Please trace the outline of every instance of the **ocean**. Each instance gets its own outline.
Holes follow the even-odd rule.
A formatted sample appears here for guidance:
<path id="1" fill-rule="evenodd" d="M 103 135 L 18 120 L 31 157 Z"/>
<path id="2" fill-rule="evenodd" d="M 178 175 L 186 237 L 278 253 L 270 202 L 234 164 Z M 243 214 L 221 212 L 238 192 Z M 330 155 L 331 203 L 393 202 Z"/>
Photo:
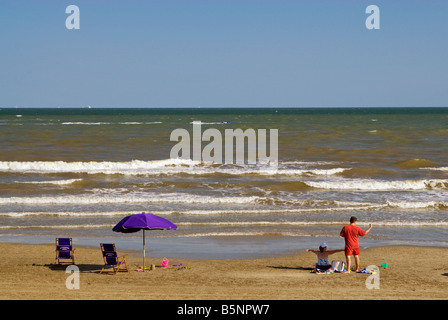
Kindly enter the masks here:
<path id="1" fill-rule="evenodd" d="M 177 230 L 147 232 L 147 256 L 226 259 L 290 253 L 304 248 L 316 248 L 325 241 L 331 249 L 343 248 L 345 242 L 338 234 L 353 215 L 357 217 L 359 226 L 366 229 L 371 222 L 373 228 L 367 237 L 359 240 L 362 248 L 380 245 L 399 244 L 448 247 L 448 108 L 140 108 L 59 108 L 2 108 L 0 114 L 0 242 L 54 243 L 56 237 L 72 237 L 76 245 L 98 246 L 102 242 L 115 242 L 118 248 L 141 250 L 142 233 L 122 234 L 112 232 L 112 227 L 127 215 L 142 212 L 154 213 L 170 220 L 178 226 Z M 213 128 L 224 134 L 225 129 L 278 129 L 278 161 L 275 167 L 262 163 L 214 163 L 189 159 L 170 158 L 170 152 L 177 142 L 169 140 L 172 131 L 179 128 L 192 132 L 193 124 L 200 122 L 203 130 Z M 210 142 L 202 141 L 202 149 Z"/>

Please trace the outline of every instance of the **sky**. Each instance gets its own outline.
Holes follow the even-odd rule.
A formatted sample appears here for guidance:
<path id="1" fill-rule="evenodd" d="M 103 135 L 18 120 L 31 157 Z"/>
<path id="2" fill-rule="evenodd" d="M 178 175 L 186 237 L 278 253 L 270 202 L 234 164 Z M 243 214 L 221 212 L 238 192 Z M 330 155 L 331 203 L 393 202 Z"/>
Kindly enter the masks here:
<path id="1" fill-rule="evenodd" d="M 0 107 L 178 107 L 405 107 L 448 106 L 448 1 L 444 0 L 307 0 L 149 0 L 145 1 L 87 0 L 44 0 L 38 1 L 0 0 Z M 380 29 L 366 29 L 367 5 L 378 5 L 380 18 Z M 80 29 L 66 29 L 66 19 L 71 15 L 65 12 L 68 5 L 75 5 L 79 7 Z"/>

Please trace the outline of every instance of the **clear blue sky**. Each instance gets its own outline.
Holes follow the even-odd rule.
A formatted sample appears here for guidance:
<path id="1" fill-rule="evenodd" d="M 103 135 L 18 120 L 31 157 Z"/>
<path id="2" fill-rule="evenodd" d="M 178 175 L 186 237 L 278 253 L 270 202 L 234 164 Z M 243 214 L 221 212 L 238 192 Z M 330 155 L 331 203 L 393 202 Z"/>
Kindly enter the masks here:
<path id="1" fill-rule="evenodd" d="M 158 0 L 144 1 L 124 0 L 48 1 L 0 0 L 0 107 L 29 106 L 41 107 L 74 106 L 113 107 L 225 107 L 292 106 L 305 107 L 328 106 L 448 106 L 448 0 L 368 0 L 311 0 L 307 1 L 291 0 Z M 375 3 L 380 9 L 380 30 L 369 30 L 365 27 L 366 7 Z M 80 8 L 80 30 L 67 30 L 65 8 L 73 3 Z"/>

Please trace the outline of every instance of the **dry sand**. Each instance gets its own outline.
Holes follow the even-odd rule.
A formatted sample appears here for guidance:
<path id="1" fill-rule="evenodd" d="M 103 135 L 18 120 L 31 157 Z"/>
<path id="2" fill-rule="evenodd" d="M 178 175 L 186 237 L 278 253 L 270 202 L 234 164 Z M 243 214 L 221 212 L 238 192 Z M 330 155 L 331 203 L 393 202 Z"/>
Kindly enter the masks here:
<path id="1" fill-rule="evenodd" d="M 138 272 L 134 270 L 143 262 L 136 252 L 121 252 L 118 247 L 119 254 L 126 254 L 130 273 L 106 274 L 99 274 L 103 264 L 100 248 L 77 247 L 75 253 L 76 263 L 79 268 L 80 288 L 69 290 L 66 286 L 66 280 L 71 274 L 66 273 L 64 267 L 54 265 L 55 250 L 54 245 L 37 245 L 0 243 L 0 299 L 28 300 L 39 299 L 50 300 L 54 299 L 115 300 L 131 299 L 143 300 L 223 300 L 259 300 L 358 299 L 448 299 L 448 248 L 401 246 L 389 246 L 369 248 L 361 251 L 361 268 L 388 262 L 388 269 L 380 268 L 379 277 L 380 289 L 367 289 L 365 283 L 369 275 L 357 273 L 345 274 L 318 274 L 310 273 L 317 258 L 314 254 L 301 251 L 294 255 L 244 260 L 206 260 L 170 259 L 170 268 L 161 268 L 162 258 L 147 257 L 147 265 L 156 264 L 154 271 Z M 343 252 L 331 256 L 331 260 L 345 260 Z M 184 265 L 179 268 L 171 266 L 179 263 Z"/>

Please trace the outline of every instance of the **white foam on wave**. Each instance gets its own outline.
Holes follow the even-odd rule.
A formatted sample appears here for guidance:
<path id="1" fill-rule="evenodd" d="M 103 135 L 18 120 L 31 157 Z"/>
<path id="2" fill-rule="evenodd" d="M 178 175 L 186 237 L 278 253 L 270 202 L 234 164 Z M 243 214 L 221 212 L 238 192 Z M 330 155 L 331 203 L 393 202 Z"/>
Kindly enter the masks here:
<path id="1" fill-rule="evenodd" d="M 138 125 L 155 124 L 160 124 L 163 122 L 157 121 L 154 121 L 150 122 L 119 122 L 120 125 Z"/>
<path id="2" fill-rule="evenodd" d="M 321 169 L 298 169 L 268 168 L 264 168 L 254 169 L 242 168 L 240 169 L 218 169 L 213 171 L 217 173 L 236 175 L 247 174 L 253 174 L 265 176 L 274 175 L 301 176 L 328 176 L 337 174 L 349 169 L 343 168 Z M 206 172 L 198 172 L 198 174 L 206 174 Z"/>
<path id="3" fill-rule="evenodd" d="M 178 228 L 187 227 L 244 227 L 282 227 L 289 226 L 293 227 L 298 226 L 342 226 L 347 224 L 347 221 L 338 220 L 332 221 L 251 221 L 247 220 L 245 221 L 212 221 L 190 222 L 177 222 Z M 443 228 L 448 227 L 448 221 L 440 220 L 410 220 L 386 221 L 383 220 L 379 221 L 368 221 L 376 227 L 438 227 Z M 99 229 L 112 228 L 115 224 L 98 224 L 92 223 L 92 224 L 48 225 L 2 225 L 0 228 L 4 230 L 11 229 Z M 226 231 L 222 232 L 210 232 L 186 234 L 179 235 L 189 237 L 212 236 L 244 236 L 263 235 L 270 234 L 263 231 Z M 293 233 L 281 231 L 273 231 L 273 234 L 286 235 L 298 235 L 297 233 Z M 122 211 L 120 214 L 123 215 Z"/>
<path id="4" fill-rule="evenodd" d="M 357 190 L 374 191 L 397 190 L 401 190 L 405 191 L 410 190 L 443 189 L 448 188 L 448 180 L 439 179 L 427 180 L 415 180 L 393 181 L 387 181 L 363 179 L 357 179 L 355 180 L 345 180 L 323 181 L 306 181 L 305 184 L 312 187 L 317 188 L 335 190 Z"/>
<path id="5" fill-rule="evenodd" d="M 174 210 L 158 211 L 152 212 L 158 215 L 201 215 L 205 216 L 218 215 L 260 215 L 283 214 L 303 214 L 323 212 L 356 212 L 370 210 L 395 209 L 418 210 L 427 209 L 448 210 L 448 201 L 387 201 L 384 203 L 378 203 L 335 201 L 331 203 L 323 200 L 300 200 L 298 199 L 294 201 L 288 200 L 287 204 L 294 204 L 295 208 L 278 206 L 277 208 L 263 209 L 259 207 L 251 209 L 234 209 L 236 208 L 210 210 L 211 209 L 196 209 Z M 30 197 L 0 198 L 0 204 L 52 205 L 65 204 L 90 205 L 91 204 L 121 204 L 125 203 L 132 204 L 159 203 L 210 204 L 263 204 L 267 198 L 255 197 L 231 197 L 221 198 L 197 197 L 190 199 L 183 197 L 174 198 L 174 197 L 162 199 L 153 197 L 141 198 L 140 196 L 126 197 L 117 197 L 113 196 L 105 197 L 96 197 L 85 195 L 80 196 L 50 197 Z M 122 211 L 108 211 L 98 212 L 92 211 L 82 212 L 60 211 L 21 211 L 19 212 L 0 212 L 0 217 L 12 217 L 19 218 L 27 216 L 49 216 L 72 217 L 96 217 L 121 216 L 139 213 L 142 211 L 128 211 L 125 213 Z"/>
<path id="6" fill-rule="evenodd" d="M 62 125 L 98 125 L 111 124 L 110 122 L 63 122 Z"/>
<path id="7" fill-rule="evenodd" d="M 125 216 L 127 215 L 141 213 L 141 211 L 136 212 L 128 211 L 125 213 L 122 211 L 118 211 L 114 212 L 110 211 L 104 212 L 79 212 L 57 211 L 30 211 L 26 212 L 24 211 L 22 212 L 6 212 L 0 213 L 0 216 L 6 217 L 19 218 L 31 216 L 37 217 L 40 216 L 47 216 L 70 217 L 98 217 Z"/>
<path id="8" fill-rule="evenodd" d="M 448 201 L 387 201 L 387 205 L 390 207 L 394 208 L 411 209 L 424 209 L 428 208 L 443 209 L 445 208 L 448 209 Z"/>
<path id="9" fill-rule="evenodd" d="M 304 234 L 295 232 L 275 232 L 271 233 L 267 232 L 258 232 L 254 231 L 250 232 L 249 231 L 243 232 L 239 232 L 236 231 L 232 232 L 209 232 L 199 233 L 183 234 L 179 235 L 175 234 L 170 234 L 174 237 L 185 237 L 189 238 L 208 237 L 239 237 L 274 236 L 281 236 L 302 237 L 311 237 L 315 235 Z"/>
<path id="10" fill-rule="evenodd" d="M 108 228 L 112 228 L 113 226 L 114 225 L 104 224 L 84 224 L 80 225 L 6 225 L 0 226 L 0 229 L 93 229 Z"/>
<path id="11" fill-rule="evenodd" d="M 187 194 L 164 194 L 148 193 L 146 194 L 133 193 L 125 195 L 112 195 L 108 194 L 98 195 L 86 194 L 80 195 L 29 197 L 16 197 L 0 198 L 0 204 L 5 205 L 15 205 L 19 204 L 26 205 L 45 205 L 68 204 L 87 205 L 110 204 L 138 204 L 161 203 L 201 204 L 246 204 L 254 203 L 260 198 L 255 196 L 241 197 L 216 197 L 198 196 Z"/>
<path id="12" fill-rule="evenodd" d="M 387 207 L 387 204 L 382 204 L 354 203 L 351 205 L 339 206 L 337 202 L 336 206 L 328 207 L 306 207 L 291 209 L 284 208 L 272 209 L 232 209 L 210 210 L 204 210 L 196 209 L 158 211 L 152 212 L 158 215 L 206 215 L 231 215 L 240 214 L 244 215 L 277 214 L 294 214 L 307 213 L 324 212 L 347 211 L 358 211 L 376 209 Z M 94 212 L 95 211 L 83 212 L 57 211 L 24 211 L 20 212 L 0 212 L 0 216 L 21 218 L 27 216 L 51 216 L 72 217 L 121 216 L 139 213 L 142 211 L 127 211 L 125 215 L 122 211 L 116 211 Z M 59 200 L 58 203 L 60 203 L 65 200 Z M 53 203 L 44 203 L 48 205 Z M 319 201 L 314 202 L 319 203 Z"/>
<path id="13" fill-rule="evenodd" d="M 262 165 L 239 165 L 225 164 L 223 165 L 186 159 L 167 159 L 163 160 L 154 160 L 148 161 L 136 160 L 121 162 L 99 161 L 72 162 L 60 161 L 0 161 L 0 172 L 41 173 L 73 173 L 106 174 L 141 175 L 184 174 L 196 175 L 221 174 L 238 175 L 245 174 L 272 175 L 334 175 L 349 169 L 350 168 L 332 168 L 328 169 L 312 168 L 291 168 L 287 165 L 280 163 L 278 167 L 273 167 Z"/>
<path id="14" fill-rule="evenodd" d="M 276 198 L 257 196 L 216 196 L 198 195 L 186 193 L 169 193 L 141 192 L 137 191 L 131 192 L 123 191 L 119 189 L 93 189 L 96 193 L 90 194 L 51 196 L 11 197 L 0 198 L 0 204 L 9 205 L 23 204 L 26 205 L 46 205 L 69 204 L 89 205 L 92 204 L 144 204 L 148 203 L 187 204 L 214 204 L 241 205 L 250 204 L 279 206 L 279 210 L 286 212 L 290 206 L 297 206 L 291 212 L 307 210 L 352 210 L 368 208 L 375 208 L 387 205 L 388 204 L 376 204 L 364 202 L 357 202 L 329 200 L 295 199 L 274 197 Z M 230 212 L 227 210 L 207 210 L 207 212 Z M 259 208 L 252 210 L 255 212 L 261 212 Z"/>
<path id="15" fill-rule="evenodd" d="M 0 171 L 7 172 L 22 172 L 45 173 L 103 173 L 107 174 L 128 173 L 135 173 L 137 174 L 143 171 L 153 170 L 162 168 L 189 167 L 199 165 L 201 162 L 185 159 L 169 159 L 165 160 L 157 160 L 149 161 L 135 160 L 123 162 L 95 161 L 77 162 L 55 161 L 0 161 Z"/>
<path id="16" fill-rule="evenodd" d="M 339 226 L 343 226 L 347 224 L 347 221 L 222 221 L 218 222 L 185 222 L 177 224 L 180 226 L 231 226 L 229 227 L 246 226 L 320 226 L 318 225 L 327 226 L 331 226 L 335 225 Z M 448 226 L 448 221 L 417 221 L 405 220 L 403 221 L 376 221 L 370 222 L 376 226 L 405 227 L 431 226 L 442 227 Z"/>
<path id="17" fill-rule="evenodd" d="M 324 165 L 338 165 L 342 164 L 341 162 L 333 161 L 308 161 L 290 160 L 292 161 L 285 160 L 287 161 L 282 161 L 282 164 L 286 166 L 290 165 L 295 166 L 299 165 L 300 166 L 314 166 L 319 165 L 317 166 Z"/>
<path id="18" fill-rule="evenodd" d="M 45 181 L 15 181 L 15 183 L 32 184 L 44 184 L 61 185 L 67 185 L 72 184 L 79 181 L 81 181 L 84 179 L 65 179 L 67 180 L 63 180 Z"/>
<path id="19" fill-rule="evenodd" d="M 194 121 L 190 122 L 190 124 L 200 125 L 204 125 L 221 124 L 228 124 L 230 123 L 226 121 L 218 122 L 207 122 L 197 121 Z"/>
<path id="20" fill-rule="evenodd" d="M 448 171 L 448 167 L 424 167 L 426 168 L 421 168 L 419 169 L 426 170 L 441 171 Z"/>

